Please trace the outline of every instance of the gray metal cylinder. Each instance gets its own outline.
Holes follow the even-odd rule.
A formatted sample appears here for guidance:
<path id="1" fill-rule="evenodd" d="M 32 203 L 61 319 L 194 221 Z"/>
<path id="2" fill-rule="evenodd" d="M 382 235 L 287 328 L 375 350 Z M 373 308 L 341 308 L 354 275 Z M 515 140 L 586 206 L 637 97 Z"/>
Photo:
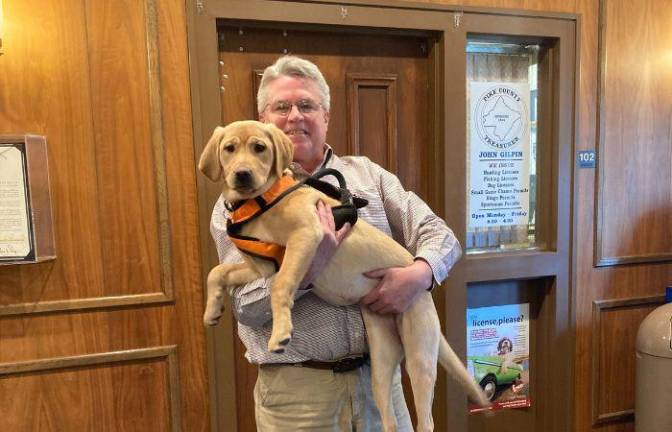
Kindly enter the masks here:
<path id="1" fill-rule="evenodd" d="M 636 432 L 655 432 L 672 431 L 672 303 L 668 303 L 652 311 L 644 320 L 639 328 L 636 347 L 636 379 L 635 428 Z"/>

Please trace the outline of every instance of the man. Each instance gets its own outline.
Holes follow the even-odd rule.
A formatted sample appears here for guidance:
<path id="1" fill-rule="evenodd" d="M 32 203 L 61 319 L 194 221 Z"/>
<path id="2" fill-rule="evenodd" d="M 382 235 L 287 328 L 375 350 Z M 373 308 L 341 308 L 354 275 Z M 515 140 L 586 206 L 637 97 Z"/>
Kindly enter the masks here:
<path id="1" fill-rule="evenodd" d="M 324 236 L 309 270 L 300 285 L 292 312 L 294 329 L 292 340 L 283 354 L 270 353 L 266 349 L 271 330 L 270 278 L 259 280 L 233 290 L 232 300 L 240 337 L 247 350 L 246 356 L 249 361 L 260 366 L 254 395 L 257 427 L 261 431 L 380 431 L 380 420 L 371 391 L 370 368 L 366 361 L 367 341 L 359 305 L 341 307 L 328 304 L 311 293 L 311 284 L 349 230 L 348 224 L 336 232 L 330 208 L 320 202 L 316 209 L 323 226 Z M 367 273 L 368 277 L 380 279 L 377 287 L 361 300 L 361 305 L 381 314 L 395 314 L 405 311 L 412 303 L 417 294 L 432 287 L 434 282 L 441 282 L 461 254 L 461 248 L 451 230 L 414 193 L 405 191 L 396 177 L 364 157 L 337 157 L 326 142 L 330 102 L 329 88 L 318 68 L 312 63 L 294 56 L 284 56 L 264 71 L 257 98 L 260 121 L 273 123 L 286 133 L 294 145 L 294 161 L 291 167 L 297 180 L 303 178 L 324 167 L 335 168 L 343 174 L 352 193 L 370 201 L 367 206 L 359 210 L 359 216 L 394 238 L 415 255 L 416 259 L 409 267 L 381 269 Z M 211 228 L 221 262 L 240 262 L 240 255 L 226 235 L 227 212 L 221 196 L 213 211 Z M 393 403 L 399 431 L 412 431 L 398 370 L 393 385 Z"/>

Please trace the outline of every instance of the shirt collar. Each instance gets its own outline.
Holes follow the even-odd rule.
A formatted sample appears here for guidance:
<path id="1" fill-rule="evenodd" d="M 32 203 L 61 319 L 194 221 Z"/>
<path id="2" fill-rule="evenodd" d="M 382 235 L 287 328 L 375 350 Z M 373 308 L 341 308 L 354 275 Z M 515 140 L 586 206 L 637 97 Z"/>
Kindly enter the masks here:
<path id="1" fill-rule="evenodd" d="M 332 158 L 333 152 L 332 148 L 327 144 L 325 144 L 325 150 L 322 163 L 320 165 L 315 171 L 310 173 L 305 170 L 301 165 L 295 162 L 291 162 L 289 168 L 295 175 L 299 179 L 310 176 L 315 173 L 326 167 Z"/>

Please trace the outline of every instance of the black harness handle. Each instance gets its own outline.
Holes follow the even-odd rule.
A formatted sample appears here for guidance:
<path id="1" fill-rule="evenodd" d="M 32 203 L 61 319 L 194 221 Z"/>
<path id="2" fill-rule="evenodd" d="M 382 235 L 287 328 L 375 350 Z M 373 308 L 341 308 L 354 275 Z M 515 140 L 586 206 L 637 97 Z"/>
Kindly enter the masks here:
<path id="1" fill-rule="evenodd" d="M 357 209 L 367 206 L 368 200 L 354 196 L 346 187 L 346 182 L 342 174 L 338 170 L 331 168 L 324 168 L 305 180 L 305 184 L 310 186 L 341 202 L 341 205 L 332 208 L 336 229 L 340 229 L 348 221 L 352 227 L 356 223 L 358 218 Z M 335 177 L 339 184 L 338 188 L 319 179 L 330 174 Z"/>

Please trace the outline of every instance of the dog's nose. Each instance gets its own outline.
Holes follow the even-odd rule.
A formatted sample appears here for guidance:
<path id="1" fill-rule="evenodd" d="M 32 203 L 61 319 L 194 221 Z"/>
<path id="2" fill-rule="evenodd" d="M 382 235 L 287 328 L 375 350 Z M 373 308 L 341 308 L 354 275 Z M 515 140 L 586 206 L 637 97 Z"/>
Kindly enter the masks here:
<path id="1" fill-rule="evenodd" d="M 252 181 L 252 174 L 250 170 L 240 170 L 235 173 L 235 178 L 236 186 L 239 187 L 248 187 L 251 185 Z"/>

